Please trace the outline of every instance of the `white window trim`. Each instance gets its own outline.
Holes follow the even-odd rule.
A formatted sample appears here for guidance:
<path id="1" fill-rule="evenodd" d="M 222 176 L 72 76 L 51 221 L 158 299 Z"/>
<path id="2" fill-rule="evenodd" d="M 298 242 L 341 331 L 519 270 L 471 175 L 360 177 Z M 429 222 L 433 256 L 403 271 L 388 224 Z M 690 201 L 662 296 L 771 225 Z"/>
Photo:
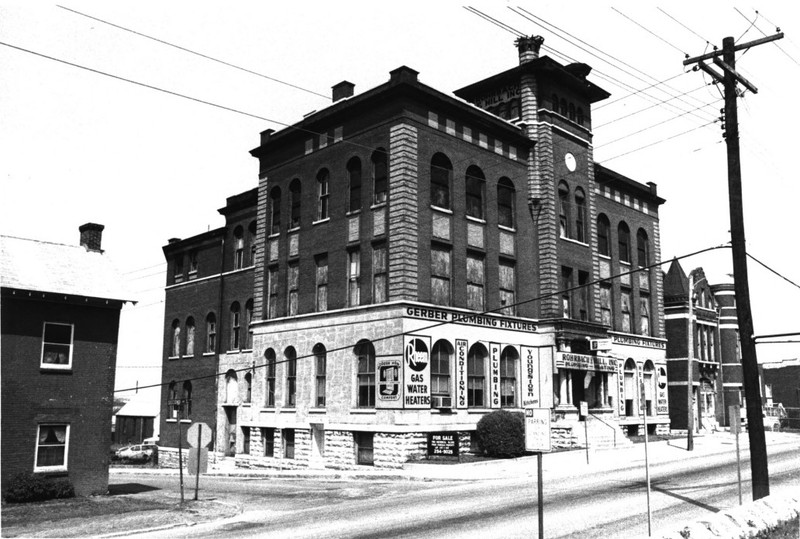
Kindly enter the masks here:
<path id="1" fill-rule="evenodd" d="M 55 322 L 50 322 L 44 321 L 42 328 L 42 344 L 40 356 L 40 368 L 44 369 L 61 370 L 72 370 L 72 365 L 74 342 L 74 324 Z M 64 365 L 48 363 L 44 363 L 45 337 L 46 329 L 48 324 L 54 325 L 69 326 L 70 328 L 70 339 L 69 348 L 68 363 Z M 59 344 L 63 345 L 63 343 L 52 343 L 55 344 Z"/>
<path id="2" fill-rule="evenodd" d="M 43 423 L 38 425 L 37 426 L 34 456 L 34 472 L 66 472 L 68 469 L 69 443 L 70 439 L 70 423 L 63 424 L 66 426 L 64 450 L 64 462 L 62 465 L 52 466 L 37 466 L 39 445 L 40 430 L 42 426 L 54 426 L 61 425 L 64 423 Z"/>

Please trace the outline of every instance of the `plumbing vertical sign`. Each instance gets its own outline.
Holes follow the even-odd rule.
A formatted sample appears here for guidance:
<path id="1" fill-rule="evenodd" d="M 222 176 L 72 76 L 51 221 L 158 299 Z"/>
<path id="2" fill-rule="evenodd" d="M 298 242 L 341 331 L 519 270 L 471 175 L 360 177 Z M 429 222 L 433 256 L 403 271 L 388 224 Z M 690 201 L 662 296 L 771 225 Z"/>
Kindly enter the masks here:
<path id="1" fill-rule="evenodd" d="M 404 340 L 404 409 L 421 409 L 430 408 L 431 404 L 430 377 L 430 337 L 424 336 L 415 336 L 405 335 Z"/>

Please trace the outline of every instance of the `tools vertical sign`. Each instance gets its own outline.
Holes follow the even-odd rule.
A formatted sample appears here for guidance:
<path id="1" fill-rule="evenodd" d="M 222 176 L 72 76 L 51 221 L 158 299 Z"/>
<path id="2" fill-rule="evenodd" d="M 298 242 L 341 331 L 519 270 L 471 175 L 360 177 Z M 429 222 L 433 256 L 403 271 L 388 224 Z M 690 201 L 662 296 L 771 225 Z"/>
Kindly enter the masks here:
<path id="1" fill-rule="evenodd" d="M 430 337 L 408 335 L 404 337 L 404 409 L 421 409 L 430 408 L 431 404 L 430 377 Z"/>

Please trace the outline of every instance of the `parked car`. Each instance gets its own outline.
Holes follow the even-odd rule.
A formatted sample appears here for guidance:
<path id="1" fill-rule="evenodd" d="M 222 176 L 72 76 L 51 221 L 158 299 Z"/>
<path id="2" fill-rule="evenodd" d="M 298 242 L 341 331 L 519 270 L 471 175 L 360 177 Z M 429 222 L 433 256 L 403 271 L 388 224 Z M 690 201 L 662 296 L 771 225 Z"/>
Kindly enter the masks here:
<path id="1" fill-rule="evenodd" d="M 157 435 L 150 437 L 146 438 L 143 440 L 143 444 L 157 445 L 159 441 L 159 435 Z"/>
<path id="2" fill-rule="evenodd" d="M 127 446 L 117 450 L 116 455 L 118 458 L 136 461 L 145 461 L 151 459 L 156 450 L 156 446 L 153 444 L 138 444 L 136 445 Z"/>

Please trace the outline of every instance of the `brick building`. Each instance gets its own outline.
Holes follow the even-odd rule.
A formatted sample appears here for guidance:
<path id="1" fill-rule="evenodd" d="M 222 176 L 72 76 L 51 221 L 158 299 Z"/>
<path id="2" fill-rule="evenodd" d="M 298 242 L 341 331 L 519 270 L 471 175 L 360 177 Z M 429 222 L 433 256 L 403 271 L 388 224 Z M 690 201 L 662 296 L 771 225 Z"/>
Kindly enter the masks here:
<path id="1" fill-rule="evenodd" d="M 478 419 L 494 409 L 522 410 L 526 406 L 552 408 L 557 445 L 583 443 L 578 403 L 588 402 L 592 437 L 612 436 L 614 431 L 639 432 L 645 415 L 652 431 L 669 429 L 661 272 L 650 268 L 660 261 L 659 198 L 654 184 L 640 184 L 592 161 L 591 105 L 610 95 L 586 79 L 591 68 L 583 64 L 564 65 L 538 54 L 541 37 L 518 41 L 520 65 L 447 95 L 420 82 L 416 71 L 404 66 L 392 71 L 388 82 L 358 95 L 349 81 L 333 86 L 333 103 L 283 131 L 263 131 L 260 145 L 250 153 L 259 160 L 251 353 L 219 355 L 217 432 L 228 454 L 235 452 L 237 464 L 249 466 L 401 466 L 407 459 L 433 452 L 469 451 Z"/>
<path id="2" fill-rule="evenodd" d="M 31 472 L 49 477 L 68 477 L 78 495 L 103 494 L 107 492 L 114 382 L 120 310 L 127 297 L 119 288 L 120 277 L 101 250 L 102 226 L 90 223 L 80 227 L 80 247 L 4 236 L 0 236 L 0 267 L 2 303 L 2 475 L 3 487 L 18 472 Z"/>

